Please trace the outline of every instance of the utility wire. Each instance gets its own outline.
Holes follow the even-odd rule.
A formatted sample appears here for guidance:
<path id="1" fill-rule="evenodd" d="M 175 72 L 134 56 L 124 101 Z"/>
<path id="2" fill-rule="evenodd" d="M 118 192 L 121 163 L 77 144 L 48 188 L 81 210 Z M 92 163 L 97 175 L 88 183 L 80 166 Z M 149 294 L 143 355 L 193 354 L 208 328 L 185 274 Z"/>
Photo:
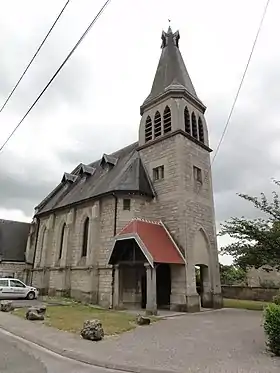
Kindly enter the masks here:
<path id="1" fill-rule="evenodd" d="M 28 115 L 40 99 L 51 84 L 69 59 L 85 37 L 104 10 L 106 6 L 110 3 L 111 0 L 107 0 L 101 8 L 97 14 L 87 28 L 73 48 L 67 56 L 63 62 L 52 77 L 44 88 L 34 102 L 20 121 L 5 141 L 1 146 L 0 148 L 0 152 L 2 151 L 5 146 L 6 145 Z"/>
<path id="2" fill-rule="evenodd" d="M 249 56 L 248 60 L 246 64 L 244 72 L 236 94 L 228 117 L 223 131 L 215 152 L 212 160 L 211 165 L 207 171 L 204 181 L 204 182 L 207 180 L 211 166 L 212 166 L 216 158 L 224 138 L 227 130 L 229 126 L 231 118 L 233 113 L 242 87 L 249 67 L 255 48 L 259 37 L 267 11 L 268 7 L 270 3 L 270 0 L 267 0 L 257 31 L 251 50 Z M 201 185 L 199 189 L 198 187 L 198 193 L 201 187 Z"/>
<path id="3" fill-rule="evenodd" d="M 38 54 L 40 50 L 44 44 L 51 33 L 59 19 L 63 13 L 70 1 L 71 0 L 67 0 L 67 1 L 60 12 L 53 24 L 46 35 L 35 53 L 27 66 L 23 72 L 21 76 L 12 90 L 5 101 L 0 110 L 0 114 L 12 96 L 18 86 L 26 73 L 31 65 Z"/>

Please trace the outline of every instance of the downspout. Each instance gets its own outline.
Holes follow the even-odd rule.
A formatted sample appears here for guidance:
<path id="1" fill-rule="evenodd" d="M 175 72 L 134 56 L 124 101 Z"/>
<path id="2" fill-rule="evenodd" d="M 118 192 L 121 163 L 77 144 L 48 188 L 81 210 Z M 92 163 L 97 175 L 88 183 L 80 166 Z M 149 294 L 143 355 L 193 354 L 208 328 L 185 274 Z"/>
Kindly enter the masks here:
<path id="1" fill-rule="evenodd" d="M 33 273 L 35 261 L 36 254 L 37 248 L 38 239 L 39 233 L 40 224 L 40 220 L 39 218 L 35 218 L 38 220 L 37 231 L 36 229 L 35 245 L 33 257 L 32 261 L 32 265 L 31 280 L 31 284 L 32 286 L 33 278 Z"/>
<path id="2" fill-rule="evenodd" d="M 118 203 L 118 199 L 114 192 L 112 195 L 113 195 L 115 201 L 114 214 L 113 232 L 113 236 L 115 237 L 117 232 L 117 215 Z M 109 308 L 112 309 L 114 305 L 113 306 L 114 292 L 114 287 L 115 273 L 115 269 L 113 265 L 112 272 L 111 290 L 110 304 Z"/>

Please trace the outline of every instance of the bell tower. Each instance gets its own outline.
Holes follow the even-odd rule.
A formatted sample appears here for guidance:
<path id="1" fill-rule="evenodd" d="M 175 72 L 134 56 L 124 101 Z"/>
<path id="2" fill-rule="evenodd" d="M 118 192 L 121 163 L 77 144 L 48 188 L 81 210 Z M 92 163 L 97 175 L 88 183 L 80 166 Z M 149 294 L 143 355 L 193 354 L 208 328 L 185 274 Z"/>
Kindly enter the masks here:
<path id="1" fill-rule="evenodd" d="M 163 220 L 186 259 L 186 265 L 182 281 L 185 285 L 180 294 L 176 291 L 173 295 L 176 299 L 173 303 L 178 303 L 189 311 L 197 311 L 201 306 L 219 308 L 222 304 L 215 220 L 210 158 L 210 151 L 207 126 L 204 115 L 206 107 L 199 99 L 187 70 L 179 48 L 180 35 L 178 30 L 174 34 L 169 26 L 168 32 L 162 32 L 161 54 L 150 93 L 140 107 L 141 119 L 139 131 L 139 146 L 138 150 L 153 183 L 156 197 L 150 212 L 147 216 Z M 196 268 L 200 268 L 201 295 L 198 294 L 196 280 Z"/>

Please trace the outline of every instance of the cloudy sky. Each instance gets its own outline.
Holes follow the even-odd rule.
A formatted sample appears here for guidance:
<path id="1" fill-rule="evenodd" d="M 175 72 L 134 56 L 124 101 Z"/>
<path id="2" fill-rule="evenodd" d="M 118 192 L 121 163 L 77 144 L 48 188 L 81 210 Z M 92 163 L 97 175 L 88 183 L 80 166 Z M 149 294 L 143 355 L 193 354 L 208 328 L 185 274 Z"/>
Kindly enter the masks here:
<path id="1" fill-rule="evenodd" d="M 222 132 L 249 55 L 266 0 L 175 0 L 171 1 L 161 0 L 113 0 L 52 85 L 0 155 L 0 218 L 29 221 L 33 213 L 33 209 L 57 184 L 65 171 L 70 171 L 80 162 L 90 162 L 101 156 L 104 152 L 108 153 L 137 140 L 140 117 L 139 107 L 149 93 L 160 54 L 161 34 L 162 29 L 167 29 L 170 18 L 173 30 L 180 29 L 180 48 L 198 95 L 208 108 L 206 115 L 210 133 L 211 147 L 215 149 Z M 273 187 L 271 177 L 280 178 L 280 104 L 280 52 L 279 41 L 280 25 L 278 18 L 280 11 L 280 1 L 272 0 L 248 73 L 226 136 L 213 166 L 217 224 L 233 216 L 256 216 L 256 211 L 236 196 L 236 192 L 244 192 L 256 195 L 263 191 L 269 194 Z M 66 0 L 0 0 L 0 105 L 2 104 L 34 53 Z M 100 8 L 105 0 L 72 0 L 50 37 L 9 103 L 0 115 L 0 142 L 2 143 L 24 114 Z"/>

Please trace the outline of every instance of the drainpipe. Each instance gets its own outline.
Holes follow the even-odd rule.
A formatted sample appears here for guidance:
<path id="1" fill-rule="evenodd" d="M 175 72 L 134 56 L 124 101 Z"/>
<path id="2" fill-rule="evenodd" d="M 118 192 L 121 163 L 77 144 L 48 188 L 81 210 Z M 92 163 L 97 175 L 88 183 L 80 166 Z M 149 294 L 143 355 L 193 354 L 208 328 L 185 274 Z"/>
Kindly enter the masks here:
<path id="1" fill-rule="evenodd" d="M 117 231 L 117 217 L 118 199 L 114 192 L 112 195 L 113 195 L 115 202 L 114 213 L 113 234 L 115 238 Z M 109 308 L 112 309 L 113 307 L 114 289 L 115 271 L 115 269 L 113 265 L 112 272 L 111 290 L 110 304 Z"/>

